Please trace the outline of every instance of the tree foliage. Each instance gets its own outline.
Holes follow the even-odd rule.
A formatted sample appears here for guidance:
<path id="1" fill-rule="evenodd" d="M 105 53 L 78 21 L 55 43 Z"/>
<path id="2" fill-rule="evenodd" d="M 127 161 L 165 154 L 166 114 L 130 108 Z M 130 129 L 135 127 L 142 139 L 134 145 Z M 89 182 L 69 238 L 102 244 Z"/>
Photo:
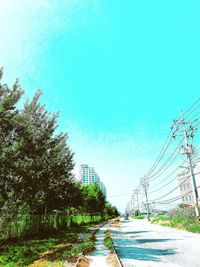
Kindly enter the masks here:
<path id="1" fill-rule="evenodd" d="M 62 210 L 67 206 L 68 202 L 69 189 L 74 182 L 72 173 L 74 165 L 73 158 L 73 154 L 67 144 L 67 135 L 62 133 L 56 134 L 57 125 L 56 120 L 59 114 L 51 114 L 45 110 L 45 106 L 39 105 L 39 98 L 42 93 L 37 91 L 32 100 L 25 103 L 23 109 L 19 110 L 16 107 L 23 93 L 17 81 L 11 90 L 6 84 L 0 85 L 0 129 L 1 133 L 0 154 L 0 162 L 1 166 L 0 177 L 0 194 L 2 201 L 2 205 L 7 205 L 12 200 L 15 204 L 25 202 L 33 213 L 44 213 L 49 212 L 55 209 Z"/>
<path id="2" fill-rule="evenodd" d="M 73 158 L 73 153 L 67 143 L 69 137 L 64 133 L 58 133 L 57 129 L 58 127 L 57 120 L 59 113 L 53 114 L 49 113 L 44 106 L 39 103 L 42 92 L 37 90 L 32 100 L 27 100 L 22 107 L 20 100 L 24 92 L 21 88 L 17 79 L 11 89 L 7 84 L 2 84 L 1 80 L 3 76 L 3 70 L 1 67 L 0 72 L 0 175 L 0 209 L 5 214 L 10 214 L 16 217 L 21 213 L 35 215 L 43 215 L 52 214 L 54 211 L 59 212 L 74 211 L 92 214 L 106 214 L 109 216 L 116 216 L 117 212 L 116 208 L 107 203 L 105 197 L 97 184 L 93 184 L 85 186 L 75 181 L 73 174 L 74 163 Z"/>

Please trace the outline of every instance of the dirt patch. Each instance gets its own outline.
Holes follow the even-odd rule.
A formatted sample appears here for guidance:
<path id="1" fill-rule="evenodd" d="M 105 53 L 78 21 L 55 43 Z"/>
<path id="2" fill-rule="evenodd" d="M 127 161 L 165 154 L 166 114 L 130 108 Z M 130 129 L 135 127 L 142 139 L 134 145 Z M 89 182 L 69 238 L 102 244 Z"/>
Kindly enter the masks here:
<path id="1" fill-rule="evenodd" d="M 90 263 L 88 259 L 83 257 L 84 258 L 80 258 L 79 263 L 78 261 L 77 267 L 88 267 Z"/>
<path id="2" fill-rule="evenodd" d="M 119 218 L 118 218 L 116 219 L 115 219 L 111 222 L 110 227 L 116 228 L 119 229 L 121 228 L 121 223 Z"/>
<path id="3" fill-rule="evenodd" d="M 106 261 L 109 266 L 116 267 L 120 267 L 120 265 L 118 261 L 117 257 L 115 253 L 110 253 L 107 257 Z"/>

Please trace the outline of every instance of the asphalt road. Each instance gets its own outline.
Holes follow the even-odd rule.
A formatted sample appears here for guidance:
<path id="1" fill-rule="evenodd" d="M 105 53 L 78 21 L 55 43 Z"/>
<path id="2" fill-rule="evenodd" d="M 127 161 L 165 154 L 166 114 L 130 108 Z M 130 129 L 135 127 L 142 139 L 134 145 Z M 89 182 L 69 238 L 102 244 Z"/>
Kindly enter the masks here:
<path id="1" fill-rule="evenodd" d="M 127 221 L 122 220 L 120 229 L 112 229 L 112 236 L 115 247 L 124 267 L 132 266 L 159 267 L 165 266 L 174 267 L 200 267 L 200 234 L 191 233 L 184 231 L 152 224 L 145 220 L 137 220 L 131 219 Z"/>

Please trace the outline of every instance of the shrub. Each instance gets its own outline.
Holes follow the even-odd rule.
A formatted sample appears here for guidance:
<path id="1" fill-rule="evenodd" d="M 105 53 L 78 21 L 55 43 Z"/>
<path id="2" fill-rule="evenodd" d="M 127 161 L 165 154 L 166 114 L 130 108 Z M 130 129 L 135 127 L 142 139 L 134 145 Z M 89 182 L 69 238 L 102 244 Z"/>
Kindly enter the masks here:
<path id="1" fill-rule="evenodd" d="M 180 208 L 181 207 L 174 209 L 170 210 L 168 214 L 169 214 L 169 218 L 172 219 L 178 218 L 177 217 L 182 219 L 189 218 L 195 218 L 195 211 L 193 207 L 187 206 L 186 207 Z"/>
<path id="2" fill-rule="evenodd" d="M 196 223 L 193 224 L 186 227 L 186 229 L 187 231 L 196 233 L 200 233 L 200 224 Z"/>
<path id="3" fill-rule="evenodd" d="M 105 237 L 104 241 L 104 245 L 109 249 L 112 249 L 112 240 L 110 236 L 106 236 L 108 237 Z"/>
<path id="4" fill-rule="evenodd" d="M 140 215 L 140 211 L 139 210 L 135 210 L 135 214 L 133 215 L 138 216 Z"/>
<path id="5" fill-rule="evenodd" d="M 131 218 L 138 219 L 144 219 L 146 217 L 142 215 L 137 215 L 139 216 L 131 216 Z"/>

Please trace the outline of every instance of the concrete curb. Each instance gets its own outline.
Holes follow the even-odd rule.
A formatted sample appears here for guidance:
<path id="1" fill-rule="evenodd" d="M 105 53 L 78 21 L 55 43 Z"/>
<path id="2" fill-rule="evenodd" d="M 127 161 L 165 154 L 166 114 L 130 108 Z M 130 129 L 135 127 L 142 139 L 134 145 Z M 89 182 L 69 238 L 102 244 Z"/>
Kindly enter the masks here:
<path id="1" fill-rule="evenodd" d="M 112 239 L 112 236 L 111 238 L 113 250 L 116 256 L 117 261 L 120 267 L 123 267 L 123 265 L 119 256 L 116 251 L 116 249 Z"/>

